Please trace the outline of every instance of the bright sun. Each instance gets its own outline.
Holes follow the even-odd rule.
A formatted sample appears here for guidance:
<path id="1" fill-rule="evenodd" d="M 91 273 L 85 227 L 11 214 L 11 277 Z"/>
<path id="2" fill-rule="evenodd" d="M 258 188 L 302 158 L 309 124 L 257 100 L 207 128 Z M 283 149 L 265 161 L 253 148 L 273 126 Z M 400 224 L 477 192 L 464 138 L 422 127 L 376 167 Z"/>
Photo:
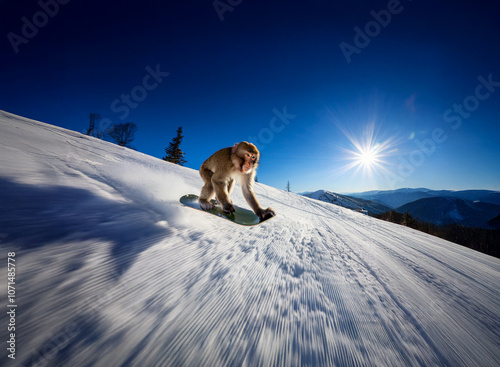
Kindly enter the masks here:
<path id="1" fill-rule="evenodd" d="M 365 130 L 363 135 L 360 139 L 349 133 L 343 130 L 344 135 L 348 138 L 354 149 L 348 149 L 342 148 L 345 154 L 345 158 L 351 162 L 344 166 L 341 171 L 346 172 L 354 168 L 355 173 L 361 170 L 365 174 L 372 176 L 375 174 L 386 171 L 384 158 L 394 153 L 394 142 L 390 140 L 380 141 L 377 137 L 374 130 L 374 127 L 371 123 Z"/>
<path id="2" fill-rule="evenodd" d="M 379 160 L 379 157 L 376 150 L 377 146 L 373 147 L 361 147 L 361 151 L 359 153 L 358 162 L 364 166 L 369 167 L 376 164 Z"/>

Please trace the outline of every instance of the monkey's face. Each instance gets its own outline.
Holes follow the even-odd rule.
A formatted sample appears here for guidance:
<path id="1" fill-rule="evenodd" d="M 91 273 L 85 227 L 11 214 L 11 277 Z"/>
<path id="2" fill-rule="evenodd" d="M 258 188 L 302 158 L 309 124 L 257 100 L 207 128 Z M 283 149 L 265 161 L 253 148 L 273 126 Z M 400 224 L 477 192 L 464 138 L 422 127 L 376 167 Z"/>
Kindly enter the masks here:
<path id="1" fill-rule="evenodd" d="M 247 152 L 245 152 L 243 159 L 242 165 L 240 169 L 242 173 L 250 173 L 253 168 L 256 161 L 257 157 L 255 153 Z"/>
<path id="2" fill-rule="evenodd" d="M 243 142 L 234 145 L 232 150 L 233 156 L 233 162 L 236 167 L 241 172 L 245 174 L 249 174 L 257 168 L 259 160 L 259 152 L 255 145 L 247 142 Z"/>

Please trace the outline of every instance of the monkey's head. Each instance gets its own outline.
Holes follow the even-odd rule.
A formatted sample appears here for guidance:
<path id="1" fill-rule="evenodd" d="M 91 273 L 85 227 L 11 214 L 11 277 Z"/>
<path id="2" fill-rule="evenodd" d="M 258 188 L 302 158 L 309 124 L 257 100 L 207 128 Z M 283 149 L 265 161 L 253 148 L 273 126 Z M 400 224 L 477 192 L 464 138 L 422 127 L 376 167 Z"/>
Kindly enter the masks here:
<path id="1" fill-rule="evenodd" d="M 256 146 L 250 143 L 244 141 L 236 144 L 232 148 L 231 155 L 232 161 L 235 167 L 241 172 L 245 174 L 249 174 L 257 168 L 260 156 L 260 154 Z"/>

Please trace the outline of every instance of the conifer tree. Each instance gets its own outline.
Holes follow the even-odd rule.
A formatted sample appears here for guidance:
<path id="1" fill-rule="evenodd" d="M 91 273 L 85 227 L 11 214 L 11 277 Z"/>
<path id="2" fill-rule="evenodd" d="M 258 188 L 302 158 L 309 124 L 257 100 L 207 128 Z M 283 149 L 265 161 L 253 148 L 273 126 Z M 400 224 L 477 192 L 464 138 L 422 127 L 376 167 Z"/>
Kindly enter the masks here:
<path id="1" fill-rule="evenodd" d="M 180 149 L 180 145 L 182 141 L 183 137 L 182 132 L 182 127 L 177 128 L 177 135 L 172 141 L 167 148 L 165 148 L 166 155 L 163 160 L 176 164 L 183 166 L 183 164 L 187 162 L 184 158 L 184 152 Z"/>

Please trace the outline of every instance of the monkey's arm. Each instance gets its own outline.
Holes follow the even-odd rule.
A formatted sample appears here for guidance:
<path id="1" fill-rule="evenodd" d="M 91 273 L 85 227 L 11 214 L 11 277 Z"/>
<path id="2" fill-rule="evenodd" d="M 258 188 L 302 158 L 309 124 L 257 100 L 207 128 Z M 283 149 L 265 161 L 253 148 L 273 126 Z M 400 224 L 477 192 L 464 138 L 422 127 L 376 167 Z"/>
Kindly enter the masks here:
<path id="1" fill-rule="evenodd" d="M 253 183 L 253 178 L 248 175 L 241 182 L 243 194 L 247 202 L 250 206 L 254 212 L 260 219 L 260 220 L 264 220 L 276 215 L 272 208 L 263 209 L 260 205 L 254 193 L 253 188 L 252 181 Z"/>

